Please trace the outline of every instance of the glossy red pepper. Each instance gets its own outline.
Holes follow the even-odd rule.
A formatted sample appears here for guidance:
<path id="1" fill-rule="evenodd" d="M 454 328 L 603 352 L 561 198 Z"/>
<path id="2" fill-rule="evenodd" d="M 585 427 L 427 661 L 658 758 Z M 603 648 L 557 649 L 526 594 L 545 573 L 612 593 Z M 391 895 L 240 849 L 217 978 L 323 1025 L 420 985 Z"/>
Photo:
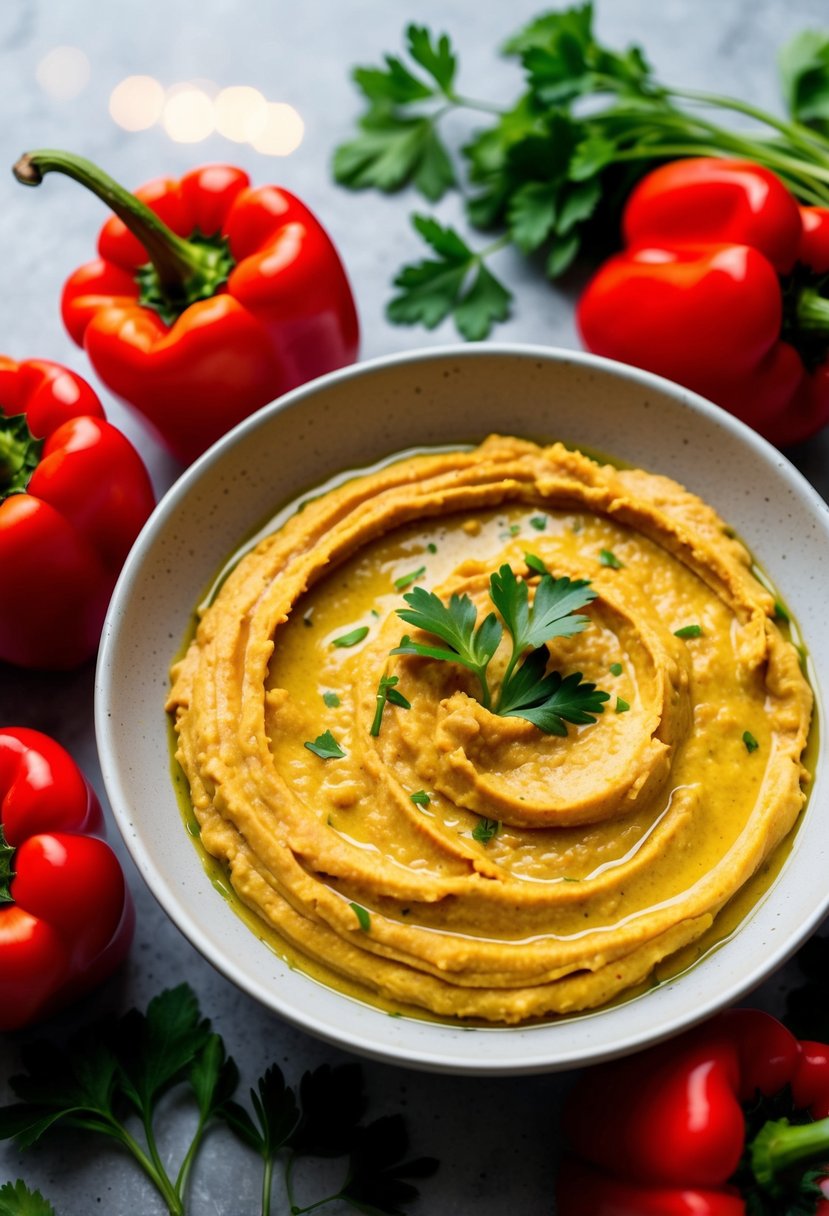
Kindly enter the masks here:
<path id="1" fill-rule="evenodd" d="M 710 398 L 780 446 L 805 440 L 829 422 L 829 209 L 800 207 L 775 175 L 765 168 L 746 162 L 696 158 L 666 164 L 645 177 L 633 191 L 622 214 L 626 249 L 601 266 L 580 299 L 577 317 L 583 341 L 591 351 L 661 374 Z"/>
<path id="2" fill-rule="evenodd" d="M 98 375 L 110 389 L 146 418 L 173 454 L 188 463 L 247 415 L 296 385 L 355 360 L 358 348 L 358 324 L 352 293 L 335 247 L 316 217 L 294 195 L 273 185 L 251 188 L 247 173 L 228 165 L 211 165 L 188 172 L 180 181 L 158 179 L 131 195 L 89 162 L 56 150 L 26 154 L 14 168 L 19 181 L 35 186 L 51 170 L 67 174 L 91 189 L 117 213 L 102 228 L 98 244 L 99 258 L 75 271 L 64 288 L 62 318 L 74 340 L 85 348 Z"/>
<path id="3" fill-rule="evenodd" d="M 103 818 L 97 796 L 69 754 L 51 738 L 35 730 L 9 727 L 0 729 L 0 1030 L 14 1030 L 39 1019 L 103 981 L 124 958 L 130 945 L 134 919 L 132 904 L 119 861 L 102 838 Z"/>
<path id="4" fill-rule="evenodd" d="M 591 1070 L 578 1082 L 565 1107 L 562 1126 L 573 1153 L 563 1161 L 557 1183 L 557 1216 L 778 1216 L 791 1212 L 829 1215 L 829 1046 L 796 1040 L 782 1024 L 765 1012 L 733 1009 L 676 1040 L 637 1055 Z"/>
<path id="5" fill-rule="evenodd" d="M 109 599 L 125 556 L 154 505 L 153 489 L 141 458 L 126 437 L 106 420 L 103 409 L 90 385 L 61 365 L 43 360 L 17 362 L 0 355 L 0 656 L 0 660 L 31 668 L 72 669 L 95 653 Z"/>

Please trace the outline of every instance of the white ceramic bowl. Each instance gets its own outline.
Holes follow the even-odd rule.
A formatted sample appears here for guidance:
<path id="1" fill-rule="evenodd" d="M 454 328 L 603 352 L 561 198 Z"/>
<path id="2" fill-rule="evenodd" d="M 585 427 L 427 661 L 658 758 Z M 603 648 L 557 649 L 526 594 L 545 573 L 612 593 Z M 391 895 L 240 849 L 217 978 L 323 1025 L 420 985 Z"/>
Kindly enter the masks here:
<path id="1" fill-rule="evenodd" d="M 774 886 L 733 937 L 681 976 L 638 998 L 577 1018 L 526 1028 L 465 1029 L 387 1014 L 333 991 L 283 964 L 252 932 L 213 887 L 184 828 L 171 782 L 165 699 L 170 659 L 181 643 L 194 606 L 224 560 L 248 533 L 279 506 L 333 475 L 413 446 L 472 442 L 494 431 L 579 445 L 669 475 L 711 502 L 752 549 L 797 618 L 808 646 L 819 719 L 823 717 L 822 689 L 829 689 L 829 638 L 822 570 L 829 547 L 829 509 L 784 457 L 747 428 L 697 396 L 651 375 L 584 354 L 531 347 L 492 345 L 439 348 L 373 361 L 326 376 L 283 397 L 240 425 L 189 468 L 158 506 L 127 560 L 108 614 L 97 674 L 96 725 L 103 775 L 117 821 L 143 878 L 180 930 L 224 975 L 287 1020 L 335 1044 L 387 1061 L 426 1069 L 484 1074 L 515 1074 L 566 1068 L 628 1052 L 679 1031 L 741 997 L 768 976 L 815 928 L 829 908 L 829 770 L 824 759 L 824 731 L 811 798 L 793 848 Z"/>

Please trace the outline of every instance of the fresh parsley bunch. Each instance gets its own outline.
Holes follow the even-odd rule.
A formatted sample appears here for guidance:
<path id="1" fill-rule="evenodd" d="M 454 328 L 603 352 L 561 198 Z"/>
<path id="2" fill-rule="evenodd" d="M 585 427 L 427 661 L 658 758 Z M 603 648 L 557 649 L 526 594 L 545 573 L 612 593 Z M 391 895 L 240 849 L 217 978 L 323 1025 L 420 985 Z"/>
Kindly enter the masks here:
<path id="1" fill-rule="evenodd" d="M 396 610 L 403 621 L 437 637 L 445 646 L 414 642 L 407 634 L 391 653 L 413 655 L 459 664 L 474 674 L 480 683 L 482 704 L 498 715 L 524 717 L 546 733 L 565 736 L 568 724 L 593 724 L 610 696 L 576 672 L 564 678 L 558 671 L 546 672 L 549 655 L 546 643 L 556 637 L 571 637 L 590 625 L 590 618 L 578 612 L 597 596 L 588 581 L 554 577 L 545 570 L 541 576 L 531 605 L 526 581 L 518 579 L 507 563 L 490 576 L 489 596 L 504 625 L 493 611 L 478 625 L 476 607 L 468 595 L 452 595 L 447 606 L 435 593 L 418 586 L 403 597 L 410 607 Z M 511 639 L 511 653 L 496 696 L 488 683 L 488 667 L 502 639 L 505 627 Z"/>
<path id="2" fill-rule="evenodd" d="M 458 232 L 425 214 L 412 215 L 414 227 L 429 247 L 431 256 L 401 269 L 394 281 L 398 291 L 387 307 L 390 321 L 434 327 L 451 314 L 462 337 L 481 340 L 510 313 L 511 293 L 484 264 L 492 253 L 510 243 L 542 264 L 551 280 L 563 275 L 580 253 L 603 256 L 614 239 L 623 203 L 637 179 L 660 162 L 686 156 L 741 157 L 772 168 L 802 203 L 829 204 L 829 34 L 806 31 L 794 38 L 781 53 L 781 77 L 791 121 L 783 120 L 735 98 L 670 87 L 658 80 L 642 51 L 634 45 L 618 52 L 599 43 L 593 31 L 593 5 L 586 3 L 564 10 L 544 13 L 508 39 L 501 50 L 521 64 L 525 86 L 512 104 L 503 108 L 465 96 L 457 87 L 458 57 L 448 37 L 412 23 L 406 30 L 406 56 L 387 55 L 381 67 L 356 67 L 352 77 L 367 104 L 355 137 L 336 149 L 332 168 L 337 182 L 351 189 L 375 188 L 388 193 L 409 185 L 434 204 L 450 189 L 463 189 L 467 217 L 472 227 L 500 233 L 492 243 L 475 250 Z M 445 115 L 457 110 L 486 114 L 490 121 L 458 149 L 449 149 L 440 132 Z M 711 119 L 717 112 L 748 118 L 756 125 L 751 133 L 732 131 Z"/>
<path id="3" fill-rule="evenodd" d="M 403 1117 L 395 1114 L 363 1124 L 367 1104 L 360 1065 L 323 1066 L 303 1076 L 298 1091 L 288 1086 L 278 1066 L 270 1066 L 250 1095 L 253 1114 L 232 1099 L 240 1076 L 222 1041 L 201 1015 L 195 993 L 185 984 L 156 996 L 144 1014 L 133 1010 L 121 1019 L 104 1021 L 80 1033 L 63 1048 L 40 1042 L 23 1051 L 27 1073 L 10 1080 L 20 1102 L 0 1109 L 0 1139 L 14 1138 L 22 1149 L 62 1126 L 104 1135 L 122 1146 L 143 1170 L 162 1197 L 171 1216 L 184 1216 L 189 1175 L 209 1125 L 221 1120 L 263 1159 L 262 1216 L 270 1215 L 274 1166 L 282 1163 L 289 1210 L 296 1216 L 337 1200 L 376 1216 L 405 1216 L 404 1209 L 419 1193 L 408 1179 L 427 1177 L 438 1167 L 434 1158 L 407 1160 L 408 1136 Z M 182 1087 L 196 1103 L 198 1117 L 193 1138 L 174 1179 L 168 1175 L 158 1143 L 157 1118 L 160 1099 L 174 1087 Z M 345 1157 L 343 1186 L 302 1208 L 295 1199 L 294 1171 L 297 1161 L 306 1157 Z M 0 1187 L 0 1216 L 56 1216 L 51 1204 L 20 1182 Z M 136 1116 L 143 1132 L 139 1137 L 131 1130 Z"/>

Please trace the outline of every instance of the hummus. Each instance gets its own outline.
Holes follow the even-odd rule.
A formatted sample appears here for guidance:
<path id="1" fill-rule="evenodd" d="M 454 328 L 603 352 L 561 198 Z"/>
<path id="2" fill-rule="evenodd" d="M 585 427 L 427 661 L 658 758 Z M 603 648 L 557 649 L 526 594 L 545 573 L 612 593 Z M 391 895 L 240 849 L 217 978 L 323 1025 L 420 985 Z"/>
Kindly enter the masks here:
<path id="1" fill-rule="evenodd" d="M 667 477 L 605 465 L 565 448 L 493 436 L 475 450 L 413 456 L 352 479 L 312 500 L 237 563 L 204 612 L 191 645 L 171 673 L 178 753 L 205 849 L 225 866 L 233 890 L 314 974 L 330 976 L 388 1006 L 503 1024 L 595 1007 L 647 982 L 661 963 L 701 941 L 792 828 L 805 801 L 802 759 L 813 701 L 796 650 L 775 622 L 775 597 L 753 576 L 750 555 L 710 507 Z M 396 615 L 411 587 L 471 597 L 481 619 L 492 610 L 488 578 L 505 563 L 528 585 L 530 604 L 540 577 L 525 555 L 539 557 L 554 576 L 588 580 L 597 597 L 583 610 L 591 622 L 581 633 L 549 641 L 549 670 L 580 674 L 610 695 L 598 719 L 549 735 L 522 717 L 503 717 L 484 708 L 475 676 L 453 663 L 415 655 L 391 655 L 404 634 L 437 645 Z M 372 735 L 382 676 L 394 676 L 405 703 L 388 701 Z M 506 632 L 489 670 L 496 687 L 509 655 Z M 327 757 L 307 747 L 322 735 L 342 754 Z"/>

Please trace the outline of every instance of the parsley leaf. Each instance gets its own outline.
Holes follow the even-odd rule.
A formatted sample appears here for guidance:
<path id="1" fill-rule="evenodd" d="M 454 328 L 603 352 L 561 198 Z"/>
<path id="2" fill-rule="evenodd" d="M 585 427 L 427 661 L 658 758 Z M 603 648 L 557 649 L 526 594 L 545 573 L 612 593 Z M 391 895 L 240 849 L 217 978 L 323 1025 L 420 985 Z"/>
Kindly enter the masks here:
<path id="1" fill-rule="evenodd" d="M 360 626 L 332 640 L 331 645 L 337 648 L 350 648 L 362 641 L 369 633 L 369 626 Z"/>
<path id="2" fill-rule="evenodd" d="M 442 226 L 427 216 L 415 215 L 412 220 L 413 226 L 437 255 L 438 259 L 427 259 L 402 267 L 393 284 L 401 290 L 387 305 L 387 316 L 394 324 L 420 324 L 433 329 L 451 314 L 459 331 L 467 340 L 479 340 L 487 336 L 494 322 L 506 319 L 512 296 L 482 263 L 485 252 L 475 253 L 452 228 Z"/>
<path id="3" fill-rule="evenodd" d="M 746 730 L 741 737 L 748 753 L 750 754 L 759 749 L 759 743 L 750 731 Z"/>
<path id="4" fill-rule="evenodd" d="M 501 823 L 497 820 L 486 818 L 480 818 L 473 829 L 472 834 L 473 839 L 485 846 L 493 839 L 500 829 Z"/>
<path id="5" fill-rule="evenodd" d="M 44 1198 L 40 1192 L 30 1190 L 22 1180 L 18 1179 L 15 1183 L 7 1182 L 0 1187 L 0 1216 L 56 1216 L 54 1207 Z"/>
<path id="6" fill-rule="evenodd" d="M 623 568 L 624 564 L 612 551 L 605 549 L 601 549 L 599 553 L 600 565 L 614 569 L 619 569 Z"/>
<path id="7" fill-rule="evenodd" d="M 538 531 L 544 531 L 547 523 L 547 516 L 539 515 L 531 517 L 529 521 L 533 528 Z"/>
<path id="8" fill-rule="evenodd" d="M 349 905 L 354 912 L 359 924 L 360 928 L 363 932 L 369 932 L 371 925 L 370 913 L 362 906 L 355 902 L 351 902 Z"/>
<path id="9" fill-rule="evenodd" d="M 788 111 L 793 118 L 825 135 L 829 134 L 829 34 L 824 30 L 803 30 L 781 49 L 779 64 L 784 97 Z"/>
<path id="10" fill-rule="evenodd" d="M 681 639 L 697 638 L 703 635 L 702 627 L 698 624 L 690 624 L 674 631 L 675 636 Z"/>
<path id="11" fill-rule="evenodd" d="M 602 713 L 609 694 L 599 690 L 595 684 L 583 681 L 580 671 L 563 678 L 557 670 L 545 675 L 549 654 L 545 646 L 531 653 L 513 675 L 508 685 L 502 685 L 498 708 L 500 715 L 524 717 L 546 733 L 564 737 L 567 733 L 566 723 L 581 725 L 594 723 L 597 715 Z"/>
<path id="12" fill-rule="evenodd" d="M 323 693 L 323 700 L 326 706 L 330 708 L 337 708 L 342 704 L 339 695 L 333 691 L 327 691 Z"/>
<path id="13" fill-rule="evenodd" d="M 610 696 L 576 674 L 565 679 L 558 672 L 545 673 L 549 654 L 545 643 L 558 636 L 569 637 L 581 632 L 591 622 L 577 611 L 597 597 L 587 580 L 556 579 L 544 568 L 531 606 L 527 584 L 516 577 L 508 563 L 490 577 L 490 600 L 499 611 L 513 644 L 493 713 L 524 717 L 547 733 L 566 734 L 565 720 L 575 724 L 593 723 Z M 503 635 L 503 628 L 493 612 L 478 627 L 476 607 L 468 596 L 453 595 L 447 608 L 435 593 L 416 588 L 404 598 L 411 607 L 397 610 L 403 620 L 443 640 L 449 649 L 413 642 L 407 634 L 392 654 L 407 654 L 459 663 L 475 673 L 481 685 L 483 706 L 492 709 L 492 697 L 486 671 Z"/>
<path id="14" fill-rule="evenodd" d="M 241 1140 L 260 1154 L 266 1163 L 287 1143 L 298 1127 L 300 1114 L 294 1091 L 286 1085 L 283 1074 L 277 1065 L 273 1065 L 258 1079 L 257 1088 L 249 1091 L 257 1122 L 253 1120 L 247 1110 L 235 1102 L 228 1102 L 222 1110 L 222 1116 L 228 1125 Z"/>
<path id="15" fill-rule="evenodd" d="M 620 714 L 630 710 L 630 704 L 622 698 L 617 696 L 616 701 L 615 710 L 616 714 Z"/>
<path id="16" fill-rule="evenodd" d="M 426 566 L 424 565 L 417 569 L 394 580 L 395 589 L 402 590 L 422 578 L 426 571 Z"/>
<path id="17" fill-rule="evenodd" d="M 379 682 L 376 698 L 376 712 L 370 730 L 370 734 L 375 737 L 379 735 L 385 706 L 387 701 L 405 709 L 411 709 L 411 703 L 396 688 L 399 678 L 384 673 Z"/>
<path id="18" fill-rule="evenodd" d="M 615 662 L 609 666 L 609 670 L 611 674 L 618 677 L 622 674 L 623 670 L 622 663 Z"/>
<path id="19" fill-rule="evenodd" d="M 415 804 L 421 806 L 429 806 L 431 801 L 429 794 L 425 791 L 421 790 L 415 792 L 410 795 L 410 800 Z"/>
<path id="20" fill-rule="evenodd" d="M 489 706 L 490 694 L 486 679 L 486 669 L 497 648 L 502 635 L 502 628 L 494 613 L 490 613 L 476 629 L 477 611 L 469 596 L 453 594 L 447 607 L 435 593 L 418 587 L 403 597 L 410 607 L 396 611 L 405 622 L 437 637 L 446 643 L 446 649 L 414 642 L 406 635 L 391 653 L 414 655 L 440 659 L 461 664 L 477 676 L 481 685 L 484 705 Z"/>
<path id="21" fill-rule="evenodd" d="M 457 63 L 448 38 L 444 35 L 434 38 L 424 26 L 410 25 L 407 30 L 407 50 L 414 63 L 426 72 L 428 79 L 416 73 L 397 56 L 386 55 L 384 67 L 357 67 L 352 77 L 370 106 L 359 122 L 360 134 L 336 149 L 333 161 L 334 178 L 341 184 L 356 190 L 371 187 L 390 193 L 411 182 L 429 201 L 436 201 L 458 181 L 450 157 L 436 130 L 436 123 L 455 101 L 452 90 Z M 440 107 L 427 114 L 412 114 L 406 107 L 434 100 L 441 102 Z"/>
<path id="22" fill-rule="evenodd" d="M 306 741 L 303 746 L 319 757 L 324 760 L 344 758 L 346 754 L 336 740 L 330 730 L 327 730 L 312 742 Z"/>
<path id="23" fill-rule="evenodd" d="M 432 1175 L 438 1167 L 437 1159 L 427 1157 L 404 1160 L 408 1151 L 408 1136 L 402 1115 L 396 1114 L 379 1118 L 364 1128 L 356 1128 L 349 1163 L 349 1176 L 340 1194 L 341 1198 L 360 1211 L 378 1216 L 403 1216 L 401 1205 L 413 1202 L 419 1195 L 417 1188 L 405 1180 L 409 1178 L 424 1178 Z"/>

